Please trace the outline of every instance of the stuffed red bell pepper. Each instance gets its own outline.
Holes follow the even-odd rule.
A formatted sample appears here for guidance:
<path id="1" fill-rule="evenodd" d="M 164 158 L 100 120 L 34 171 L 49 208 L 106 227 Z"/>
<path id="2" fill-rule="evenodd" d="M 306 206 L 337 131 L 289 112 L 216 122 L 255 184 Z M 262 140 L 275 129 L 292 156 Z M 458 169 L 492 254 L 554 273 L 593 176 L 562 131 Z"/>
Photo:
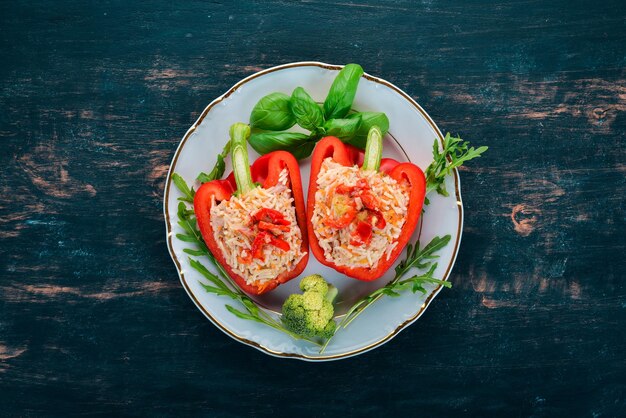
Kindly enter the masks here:
<path id="1" fill-rule="evenodd" d="M 320 262 L 351 277 L 365 281 L 375 280 L 383 275 L 392 265 L 407 244 L 418 223 L 424 201 L 426 181 L 422 169 L 411 163 L 400 163 L 392 159 L 381 159 L 382 149 L 382 133 L 376 126 L 369 131 L 365 152 L 344 143 L 334 137 L 326 137 L 318 143 L 312 156 L 311 173 L 308 195 L 308 231 L 311 250 Z"/>
<path id="2" fill-rule="evenodd" d="M 271 152 L 256 160 L 252 166 L 248 166 L 247 139 L 250 135 L 250 126 L 237 122 L 230 129 L 233 172 L 225 179 L 204 183 L 195 194 L 194 209 L 200 231 L 209 249 L 220 264 L 241 289 L 250 294 L 260 295 L 297 276 L 304 270 L 308 260 L 308 242 L 306 228 L 306 216 L 298 161 L 289 153 L 284 151 Z"/>

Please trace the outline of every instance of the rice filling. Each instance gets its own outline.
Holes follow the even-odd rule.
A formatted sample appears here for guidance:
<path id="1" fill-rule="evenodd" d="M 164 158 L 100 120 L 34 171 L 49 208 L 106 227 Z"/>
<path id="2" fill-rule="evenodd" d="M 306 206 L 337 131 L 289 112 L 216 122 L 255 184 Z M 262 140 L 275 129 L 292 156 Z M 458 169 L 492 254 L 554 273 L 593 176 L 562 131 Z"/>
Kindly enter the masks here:
<path id="1" fill-rule="evenodd" d="M 301 250 L 302 234 L 297 222 L 292 192 L 289 188 L 288 169 L 282 169 L 277 184 L 269 188 L 256 187 L 245 194 L 232 197 L 217 204 L 213 200 L 210 215 L 214 238 L 231 269 L 237 274 L 245 279 L 247 284 L 258 286 L 275 279 L 280 273 L 292 270 L 307 253 Z M 282 229 L 261 230 L 258 223 L 254 221 L 253 215 L 263 209 L 278 211 L 286 221 Z M 256 240 L 259 236 L 264 238 L 262 247 L 262 256 L 258 258 L 252 257 Z M 272 244 L 272 240 L 284 241 L 288 246 L 288 250 Z"/>
<path id="2" fill-rule="evenodd" d="M 408 186 L 399 183 L 388 175 L 371 170 L 363 171 L 357 166 L 347 167 L 337 163 L 329 157 L 323 161 L 316 183 L 317 187 L 312 217 L 313 230 L 324 253 L 325 260 L 339 266 L 352 267 L 375 268 L 383 256 L 388 260 L 397 243 L 407 216 L 409 197 Z M 351 195 L 343 190 L 352 190 L 365 187 L 368 193 L 357 196 Z M 359 230 L 363 222 L 372 224 L 371 229 Z M 347 223 L 354 211 L 359 212 Z M 374 206 L 377 210 L 368 210 Z M 376 218 L 382 216 L 384 221 Z"/>

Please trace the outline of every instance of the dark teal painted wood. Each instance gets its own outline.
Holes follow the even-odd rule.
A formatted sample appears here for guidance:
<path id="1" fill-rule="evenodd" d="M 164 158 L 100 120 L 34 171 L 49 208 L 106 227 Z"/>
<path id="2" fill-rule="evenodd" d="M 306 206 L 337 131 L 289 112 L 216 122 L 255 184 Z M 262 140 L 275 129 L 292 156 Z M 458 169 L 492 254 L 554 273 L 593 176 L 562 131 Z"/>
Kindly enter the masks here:
<path id="1" fill-rule="evenodd" d="M 0 164 L 0 403 L 3 415 L 32 416 L 45 414 L 267 416 L 274 415 L 419 416 L 626 416 L 626 368 L 624 352 L 626 317 L 625 252 L 626 8 L 622 2 L 511 1 L 337 2 L 312 0 L 305 2 L 160 2 L 1 2 L 0 7 Z M 454 288 L 441 294 L 421 320 L 384 347 L 356 358 L 324 365 L 271 358 L 226 337 L 203 317 L 184 293 L 166 249 L 162 209 L 163 179 L 179 139 L 208 103 L 240 79 L 262 68 L 300 60 L 362 64 L 366 71 L 397 84 L 424 106 L 441 128 L 490 147 L 489 153 L 461 172 L 466 213 L 463 244 L 451 278 Z"/>

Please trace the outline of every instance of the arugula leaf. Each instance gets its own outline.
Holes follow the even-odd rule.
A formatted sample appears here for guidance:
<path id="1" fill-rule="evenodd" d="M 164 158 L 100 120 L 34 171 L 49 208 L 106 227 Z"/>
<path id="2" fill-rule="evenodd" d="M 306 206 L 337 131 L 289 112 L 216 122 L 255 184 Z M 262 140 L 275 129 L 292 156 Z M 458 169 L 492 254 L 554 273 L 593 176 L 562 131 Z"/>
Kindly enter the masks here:
<path id="1" fill-rule="evenodd" d="M 323 106 L 324 110 L 324 116 L 326 120 L 333 119 L 342 118 L 346 116 L 350 110 L 355 96 L 360 78 L 364 73 L 362 67 L 357 64 L 347 64 L 339 73 L 333 82 Z"/>
<path id="2" fill-rule="evenodd" d="M 188 259 L 191 266 L 203 275 L 203 276 L 217 287 L 224 290 L 230 290 L 226 284 L 219 279 L 219 277 L 211 272 L 203 265 L 200 262 L 189 257 Z"/>
<path id="3" fill-rule="evenodd" d="M 216 274 L 207 269 L 200 261 L 188 257 L 191 267 L 200 273 L 209 283 L 199 282 L 206 291 L 220 296 L 224 296 L 239 302 L 246 311 L 240 310 L 230 305 L 225 305 L 226 309 L 234 315 L 242 319 L 261 323 L 287 335 L 296 340 L 302 340 L 320 346 L 320 342 L 297 335 L 285 328 L 280 321 L 258 307 L 253 300 L 231 282 L 229 286 Z M 180 202 L 177 210 L 178 218 L 178 225 L 186 232 L 175 236 L 182 241 L 196 244 L 200 249 L 191 249 L 185 248 L 183 251 L 191 255 L 198 256 L 205 255 L 216 268 L 225 280 L 231 281 L 224 269 L 217 261 L 206 245 L 197 227 L 193 210 L 188 210 L 184 202 Z M 178 180 L 174 182 L 184 195 L 186 190 L 191 191 L 180 175 L 174 174 Z"/>
<path id="4" fill-rule="evenodd" d="M 420 292 L 426 295 L 427 291 L 423 286 L 428 283 L 430 284 L 443 285 L 444 287 L 451 288 L 452 286 L 450 282 L 437 279 L 432 276 L 437 266 L 435 262 L 425 274 L 412 276 L 413 277 L 388 284 L 385 288 L 392 291 L 399 292 L 410 289 L 413 293 Z"/>
<path id="5" fill-rule="evenodd" d="M 410 269 L 414 267 L 417 268 L 424 268 L 431 264 L 431 260 L 438 258 L 440 256 L 433 254 L 448 244 L 451 238 L 450 234 L 442 237 L 437 236 L 432 239 L 428 245 L 421 249 L 419 247 L 419 240 L 414 247 L 411 244 L 407 245 L 406 258 L 395 267 L 396 277 L 401 277 Z"/>
<path id="6" fill-rule="evenodd" d="M 177 238 L 182 241 L 187 242 L 195 243 L 196 242 L 195 238 L 189 235 L 180 234 L 176 234 L 176 238 Z"/>
<path id="7" fill-rule="evenodd" d="M 443 237 L 434 237 L 428 245 L 421 249 L 419 247 L 419 240 L 414 247 L 408 244 L 406 258 L 396 267 L 394 279 L 385 286 L 374 291 L 353 304 L 343 318 L 337 327 L 335 334 L 340 328 L 345 328 L 378 299 L 383 296 L 397 297 L 400 296 L 402 291 L 409 289 L 414 293 L 418 291 L 422 292 L 426 292 L 423 285 L 427 283 L 442 285 L 446 287 L 451 287 L 451 283 L 433 278 L 432 276 L 437 266 L 431 261 L 439 257 L 433 253 L 444 247 L 450 240 L 451 236 L 447 235 Z M 429 271 L 422 275 L 417 275 L 407 279 L 401 280 L 402 278 L 412 267 L 421 268 L 430 267 Z M 320 353 L 323 353 L 332 338 L 331 335 L 320 349 Z"/>
<path id="8" fill-rule="evenodd" d="M 319 106 L 302 87 L 297 87 L 292 94 L 290 102 L 290 109 L 295 118 L 298 125 L 314 133 L 324 122 L 324 117 Z"/>
<path id="9" fill-rule="evenodd" d="M 231 143 L 229 139 L 224 147 L 221 153 L 217 155 L 217 160 L 215 165 L 212 170 L 209 174 L 202 172 L 198 175 L 197 180 L 203 183 L 219 179 L 223 176 L 225 169 L 225 159 L 230 151 L 230 145 Z"/>
<path id="10" fill-rule="evenodd" d="M 186 248 L 182 250 L 187 254 L 195 256 L 201 256 L 206 255 L 205 251 L 203 250 L 195 250 Z"/>
<path id="11" fill-rule="evenodd" d="M 297 122 L 290 109 L 290 97 L 283 93 L 275 92 L 261 98 L 252 111 L 250 118 L 250 124 L 252 128 L 267 130 L 278 131 L 289 129 Z"/>
<path id="12" fill-rule="evenodd" d="M 238 310 L 230 305 L 225 305 L 226 309 L 233 314 L 239 318 L 253 321 L 258 322 L 263 322 L 259 317 L 254 315 L 243 312 Z"/>
<path id="13" fill-rule="evenodd" d="M 443 150 L 439 152 L 439 142 L 435 139 L 433 146 L 433 161 L 428 167 L 425 173 L 427 182 L 426 195 L 432 191 L 436 190 L 439 195 L 448 196 L 445 184 L 445 180 L 446 176 L 452 173 L 453 169 L 459 167 L 470 160 L 478 157 L 488 149 L 487 145 L 477 148 L 469 147 L 469 141 L 464 141 L 459 137 L 452 137 L 448 132 L 444 139 Z M 425 199 L 425 204 L 429 203 L 428 199 Z"/>
<path id="14" fill-rule="evenodd" d="M 209 254 L 208 249 L 199 231 L 196 226 L 195 218 L 191 218 L 194 214 L 193 210 L 190 211 L 186 209 L 186 205 L 181 201 L 178 206 L 178 219 L 179 217 L 178 225 L 182 227 L 186 234 L 176 234 L 183 238 L 178 238 L 186 242 L 190 242 L 196 244 L 199 250 L 189 250 L 192 251 L 200 251 L 205 254 Z"/>
<path id="15" fill-rule="evenodd" d="M 193 188 L 189 188 L 183 178 L 177 173 L 172 173 L 172 180 L 183 195 L 183 197 L 179 197 L 177 200 L 193 203 L 195 192 Z"/>

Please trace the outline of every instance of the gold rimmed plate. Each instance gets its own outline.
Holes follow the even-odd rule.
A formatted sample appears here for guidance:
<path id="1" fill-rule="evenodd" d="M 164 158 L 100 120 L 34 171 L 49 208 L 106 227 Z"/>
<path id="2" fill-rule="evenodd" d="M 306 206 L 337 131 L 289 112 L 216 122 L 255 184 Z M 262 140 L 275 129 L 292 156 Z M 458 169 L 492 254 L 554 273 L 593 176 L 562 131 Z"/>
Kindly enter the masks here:
<path id="1" fill-rule="evenodd" d="M 278 91 L 290 94 L 298 86 L 304 87 L 317 102 L 323 101 L 334 78 L 342 67 L 316 62 L 297 62 L 267 69 L 247 77 L 209 104 L 194 125 L 186 132 L 175 154 L 166 180 L 164 206 L 168 249 L 178 271 L 182 285 L 194 303 L 210 321 L 232 338 L 272 355 L 314 361 L 341 359 L 368 351 L 388 341 L 420 317 L 439 291 L 441 286 L 429 285 L 425 295 L 408 292 L 397 298 L 382 297 L 347 328 L 338 332 L 323 354 L 319 354 L 319 347 L 303 341 L 296 341 L 284 334 L 258 323 L 238 318 L 226 310 L 225 305 L 230 300 L 207 292 L 200 286 L 201 275 L 189 265 L 188 256 L 183 250 L 191 245 L 177 239 L 175 234 L 183 232 L 177 224 L 177 198 L 181 196 L 172 181 L 172 173 L 179 173 L 190 185 L 201 171 L 210 171 L 218 154 L 228 139 L 228 128 L 235 122 L 247 122 L 252 108 L 262 96 Z M 360 82 L 353 108 L 359 111 L 381 111 L 386 113 L 390 121 L 389 133 L 385 136 L 383 156 L 403 161 L 410 161 L 425 170 L 432 159 L 432 144 L 435 139 L 443 140 L 441 132 L 424 110 L 407 94 L 387 81 L 365 74 Z M 458 172 L 447 178 L 446 186 L 451 192 L 449 196 L 429 196 L 430 202 L 411 241 L 429 242 L 435 236 L 452 235 L 449 244 L 440 251 L 435 277 L 447 280 L 456 257 L 461 237 L 463 213 Z M 315 273 L 321 274 L 339 289 L 336 310 L 339 315 L 360 298 L 389 282 L 393 277 L 393 267 L 379 280 L 366 283 L 349 278 L 321 264 L 312 255 L 302 276 Z M 254 299 L 262 308 L 277 313 L 288 294 L 298 292 L 298 279 L 294 279 L 266 295 Z M 308 187 L 310 163 L 307 158 L 300 163 L 305 194 Z M 214 269 L 208 260 L 198 257 L 208 269 Z M 251 161 L 259 156 L 250 148 Z"/>

